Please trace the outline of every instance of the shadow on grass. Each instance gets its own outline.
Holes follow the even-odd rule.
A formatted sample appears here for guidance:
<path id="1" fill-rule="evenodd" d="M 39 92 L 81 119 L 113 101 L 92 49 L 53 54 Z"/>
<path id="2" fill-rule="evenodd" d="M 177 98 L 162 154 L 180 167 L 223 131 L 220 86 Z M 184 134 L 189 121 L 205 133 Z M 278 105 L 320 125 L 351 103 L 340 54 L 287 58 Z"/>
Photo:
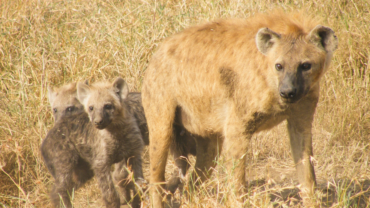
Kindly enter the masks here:
<path id="1" fill-rule="evenodd" d="M 309 207 L 320 207 L 343 207 L 370 208 L 370 180 L 357 181 L 346 179 L 339 179 L 334 181 L 325 183 L 318 184 L 315 195 L 316 199 L 310 200 Z M 261 180 L 249 181 L 247 184 L 247 188 L 252 195 L 260 195 L 263 199 L 265 195 L 270 201 L 270 206 L 279 208 L 282 207 L 305 207 L 302 197 L 301 197 L 299 188 L 295 186 L 285 187 L 278 183 L 276 184 L 269 184 L 263 179 Z M 181 199 L 177 198 L 178 199 L 169 200 L 170 204 L 167 204 L 166 208 L 172 207 L 173 208 L 177 208 L 181 207 Z M 211 188 L 209 191 L 209 195 L 211 196 L 216 194 L 216 190 Z M 186 194 L 181 197 L 185 197 L 189 194 Z M 249 197 L 257 197 L 253 196 L 249 195 Z"/>
<path id="2" fill-rule="evenodd" d="M 315 203 L 318 207 L 352 207 L 365 208 L 370 207 L 370 180 L 356 181 L 351 180 L 347 179 L 339 179 L 332 182 L 328 182 L 327 184 L 318 184 L 316 191 L 316 195 L 317 199 Z M 285 188 L 278 188 L 277 185 L 268 185 L 263 179 L 258 181 L 252 181 L 247 184 L 249 190 L 258 189 L 258 191 L 262 191 L 266 192 L 269 196 L 271 202 L 274 207 L 279 207 L 294 206 L 303 207 L 303 201 L 298 188 L 297 187 Z"/>

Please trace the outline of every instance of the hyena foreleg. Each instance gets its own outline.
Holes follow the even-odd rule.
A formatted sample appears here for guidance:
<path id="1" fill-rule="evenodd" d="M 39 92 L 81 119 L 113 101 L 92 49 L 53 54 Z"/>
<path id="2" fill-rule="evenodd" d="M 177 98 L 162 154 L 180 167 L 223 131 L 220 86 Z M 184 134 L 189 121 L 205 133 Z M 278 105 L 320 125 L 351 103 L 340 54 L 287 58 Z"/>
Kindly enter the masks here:
<path id="1" fill-rule="evenodd" d="M 298 108 L 292 108 L 292 115 L 301 115 L 299 116 L 292 116 L 287 119 L 290 142 L 293 159 L 296 166 L 297 174 L 299 181 L 302 186 L 301 190 L 308 195 L 312 195 L 314 191 L 316 184 L 314 168 L 311 160 L 313 155 L 312 144 L 312 125 L 317 99 L 316 102 L 306 102 L 305 106 L 301 106 Z M 302 109 L 304 109 L 304 113 L 302 113 Z M 295 111 L 301 111 L 299 113 Z"/>
<path id="2" fill-rule="evenodd" d="M 115 164 L 115 169 L 113 173 L 113 178 L 120 188 L 120 190 L 124 197 L 123 202 L 128 203 L 132 200 L 131 195 L 131 190 L 132 190 L 134 198 L 133 197 L 132 208 L 140 207 L 141 203 L 141 196 L 142 194 L 140 188 L 136 187 L 135 183 L 140 186 L 144 180 L 142 170 L 142 162 L 141 155 L 140 155 L 127 159 L 125 159 L 121 162 Z M 134 180 L 130 177 L 128 169 L 132 170 L 134 178 Z"/>
<path id="3" fill-rule="evenodd" d="M 63 171 L 57 172 L 55 176 L 55 183 L 50 195 L 50 197 L 53 203 L 54 207 L 62 207 L 71 208 L 72 206 L 71 200 L 73 193 L 75 185 L 73 182 L 72 177 L 72 169 L 67 168 Z"/>
<path id="4" fill-rule="evenodd" d="M 129 158 L 128 162 L 128 166 L 131 167 L 134 175 L 134 182 L 131 183 L 131 187 L 130 187 L 133 191 L 134 199 L 133 197 L 132 207 L 135 208 L 140 208 L 141 204 L 142 194 L 143 194 L 141 188 L 142 183 L 144 183 L 144 178 L 142 170 L 142 159 L 140 154 L 137 155 L 131 158 Z"/>
<path id="5" fill-rule="evenodd" d="M 125 159 L 120 162 L 115 164 L 115 169 L 113 173 L 113 178 L 115 182 L 116 182 L 120 189 L 120 191 L 124 198 L 123 198 L 122 202 L 125 204 L 130 202 L 131 201 L 130 188 L 130 179 L 128 178 L 129 174 L 127 170 L 126 163 L 126 159 Z"/>
<path id="6" fill-rule="evenodd" d="M 119 208 L 120 206 L 120 201 L 119 196 L 115 189 L 112 177 L 110 171 L 110 166 L 108 165 L 103 165 L 100 167 L 95 167 L 94 170 L 100 188 L 102 193 L 105 204 L 107 208 Z"/>

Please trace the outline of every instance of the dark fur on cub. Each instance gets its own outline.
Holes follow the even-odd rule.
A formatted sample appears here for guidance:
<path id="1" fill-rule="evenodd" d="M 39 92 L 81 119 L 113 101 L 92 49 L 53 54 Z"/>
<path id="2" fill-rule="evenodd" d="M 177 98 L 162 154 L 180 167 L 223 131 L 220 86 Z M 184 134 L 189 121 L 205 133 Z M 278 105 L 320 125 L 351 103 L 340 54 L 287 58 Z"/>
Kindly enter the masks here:
<path id="1" fill-rule="evenodd" d="M 77 189 L 95 175 L 97 178 L 104 200 L 106 207 L 120 207 L 120 201 L 117 193 L 115 189 L 110 171 L 112 164 L 117 164 L 113 175 L 116 181 L 121 181 L 119 185 L 124 194 L 126 201 L 130 201 L 130 190 L 134 190 L 135 195 L 132 205 L 134 207 L 140 207 L 140 198 L 135 192 L 133 184 L 124 182 L 128 174 L 125 167 L 126 163 L 132 169 L 136 180 L 143 179 L 142 169 L 141 154 L 143 147 L 143 143 L 140 130 L 136 123 L 134 116 L 127 110 L 127 106 L 126 99 L 118 99 L 122 102 L 115 103 L 115 108 L 119 109 L 120 113 L 112 115 L 111 122 L 101 129 L 95 128 L 92 122 L 90 122 L 88 114 L 83 112 L 73 116 L 65 116 L 58 120 L 55 125 L 48 133 L 42 144 L 41 149 L 42 155 L 49 170 L 55 179 L 55 184 L 51 196 L 54 206 L 58 207 L 63 204 L 67 207 L 72 207 L 70 196 L 73 189 Z M 99 90 L 114 90 L 122 93 L 122 88 L 117 88 L 113 83 L 113 86 L 103 88 Z M 127 87 L 125 84 L 120 87 Z"/>
<path id="2" fill-rule="evenodd" d="M 56 181 L 55 185 L 51 194 L 52 201 L 55 206 L 60 205 L 60 194 L 64 201 L 67 207 L 71 206 L 68 195 L 71 193 L 72 189 L 76 190 L 95 175 L 90 164 L 80 154 L 78 149 L 75 145 L 74 140 L 78 137 L 86 138 L 88 133 L 84 130 L 89 123 L 89 118 L 83 109 L 82 104 L 78 102 L 76 84 L 72 83 L 55 90 L 49 89 L 50 96 L 49 101 L 53 110 L 57 106 L 61 109 L 78 109 L 82 108 L 82 110 L 71 114 L 64 114 L 55 119 L 55 126 L 49 132 L 42 144 L 41 151 L 48 169 Z M 181 183 L 181 179 L 186 173 L 189 167 L 188 158 L 188 154 L 196 155 L 196 144 L 193 136 L 180 125 L 174 124 L 174 130 L 173 132 L 175 140 L 171 145 L 171 152 L 175 160 L 175 164 L 179 169 L 174 171 L 173 176 L 168 183 L 168 190 L 174 193 Z M 141 93 L 135 92 L 130 92 L 125 101 L 128 112 L 133 115 L 140 130 L 145 145 L 149 144 L 149 136 L 147 124 L 141 100 Z M 116 170 L 113 175 L 116 182 L 121 181 L 127 177 L 127 171 L 122 171 L 125 167 L 125 161 L 116 164 Z M 124 190 L 126 201 L 130 199 L 129 194 Z M 63 177 L 67 178 L 64 182 L 60 182 Z"/>
<path id="3" fill-rule="evenodd" d="M 62 207 L 63 203 L 67 207 L 72 207 L 70 200 L 73 188 L 75 190 L 82 186 L 86 182 L 94 176 L 94 173 L 89 162 L 88 162 L 87 158 L 83 158 L 79 150 L 80 149 L 87 149 L 91 148 L 89 144 L 84 147 L 82 145 L 76 145 L 78 138 L 84 138 L 89 139 L 93 129 L 90 124 L 88 116 L 85 112 L 80 112 L 79 114 L 71 116 L 65 116 L 57 121 L 53 128 L 48 133 L 41 145 L 41 152 L 46 165 L 49 171 L 55 179 L 55 183 L 50 195 L 54 206 L 57 207 Z M 63 202 L 59 200 L 63 198 Z"/>

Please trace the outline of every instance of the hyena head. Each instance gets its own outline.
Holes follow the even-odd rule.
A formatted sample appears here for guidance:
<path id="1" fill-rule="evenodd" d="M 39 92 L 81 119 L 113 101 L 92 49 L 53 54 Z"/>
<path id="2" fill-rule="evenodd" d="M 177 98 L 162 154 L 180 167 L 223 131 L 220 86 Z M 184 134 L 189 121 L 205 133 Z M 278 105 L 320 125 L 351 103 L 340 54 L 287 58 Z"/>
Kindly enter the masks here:
<path id="1" fill-rule="evenodd" d="M 121 78 L 117 78 L 113 83 L 109 83 L 105 82 L 96 83 L 90 86 L 83 83 L 78 83 L 77 88 L 77 95 L 78 99 L 83 105 L 85 109 L 89 116 L 90 120 L 95 127 L 99 129 L 104 129 L 110 125 L 116 123 L 122 116 L 125 111 L 124 110 L 123 100 L 127 97 L 128 93 L 128 87 L 125 81 Z"/>
<path id="2" fill-rule="evenodd" d="M 48 87 L 48 99 L 51 106 L 55 122 L 59 121 L 59 120 L 65 116 L 71 116 L 76 115 L 82 112 L 84 112 L 84 108 L 82 104 L 78 101 L 77 96 L 77 92 L 76 83 L 71 83 L 54 90 L 50 87 Z M 87 80 L 85 83 L 88 84 Z"/>
<path id="3" fill-rule="evenodd" d="M 333 52 L 337 49 L 338 41 L 333 30 L 327 27 L 318 25 L 306 34 L 301 31 L 296 32 L 296 34 L 279 34 L 267 28 L 263 28 L 259 30 L 256 36 L 256 42 L 258 50 L 267 57 L 270 70 L 273 70 L 277 78 L 276 82 L 277 92 L 284 103 L 292 103 L 296 102 L 307 94 L 311 88 L 317 84 L 320 78 L 326 70 L 330 62 Z"/>

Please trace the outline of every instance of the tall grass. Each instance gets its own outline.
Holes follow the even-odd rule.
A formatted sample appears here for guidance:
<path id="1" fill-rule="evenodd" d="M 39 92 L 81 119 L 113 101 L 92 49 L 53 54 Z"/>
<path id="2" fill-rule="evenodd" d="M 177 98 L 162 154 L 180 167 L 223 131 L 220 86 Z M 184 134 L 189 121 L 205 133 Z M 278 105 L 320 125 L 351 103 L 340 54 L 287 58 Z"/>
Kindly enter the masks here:
<path id="1" fill-rule="evenodd" d="M 332 207 L 367 207 L 369 203 L 370 169 L 368 164 L 370 153 L 369 141 L 370 133 L 370 71 L 370 2 L 362 0 L 328 0 L 324 1 L 284 0 L 268 0 L 262 1 L 250 0 L 238 1 L 224 0 L 202 1 L 191 0 L 165 1 L 136 0 L 132 1 L 102 0 L 89 1 L 67 0 L 63 1 L 41 0 L 0 0 L 0 158 L 0 205 L 4 207 L 50 207 L 48 196 L 53 180 L 42 162 L 39 147 L 48 130 L 52 127 L 53 121 L 46 96 L 46 86 L 60 86 L 71 81 L 111 79 L 120 75 L 127 81 L 132 91 L 140 91 L 143 75 L 152 54 L 163 39 L 191 25 L 220 18 L 237 17 L 243 18 L 275 8 L 282 8 L 286 10 L 298 10 L 321 17 L 325 25 L 332 27 L 339 39 L 339 47 L 334 56 L 330 69 L 322 81 L 321 95 L 315 118 L 314 129 L 314 154 L 316 173 L 320 189 L 317 194 L 318 201 Z M 250 149 L 247 154 L 249 189 L 246 205 L 252 207 L 289 206 L 301 206 L 301 200 L 297 193 L 294 166 L 290 155 L 289 144 L 283 123 L 272 131 L 260 133 L 253 138 Z M 178 199 L 183 207 L 236 207 L 235 200 L 226 194 L 231 188 L 225 182 L 222 158 L 211 180 L 200 187 L 197 192 L 193 192 Z M 100 192 L 94 181 L 75 193 L 74 201 L 75 207 L 92 207 L 101 206 Z M 145 161 L 146 177 L 149 163 Z M 144 205 L 150 203 L 146 197 Z M 170 166 L 167 173 L 171 173 Z"/>

